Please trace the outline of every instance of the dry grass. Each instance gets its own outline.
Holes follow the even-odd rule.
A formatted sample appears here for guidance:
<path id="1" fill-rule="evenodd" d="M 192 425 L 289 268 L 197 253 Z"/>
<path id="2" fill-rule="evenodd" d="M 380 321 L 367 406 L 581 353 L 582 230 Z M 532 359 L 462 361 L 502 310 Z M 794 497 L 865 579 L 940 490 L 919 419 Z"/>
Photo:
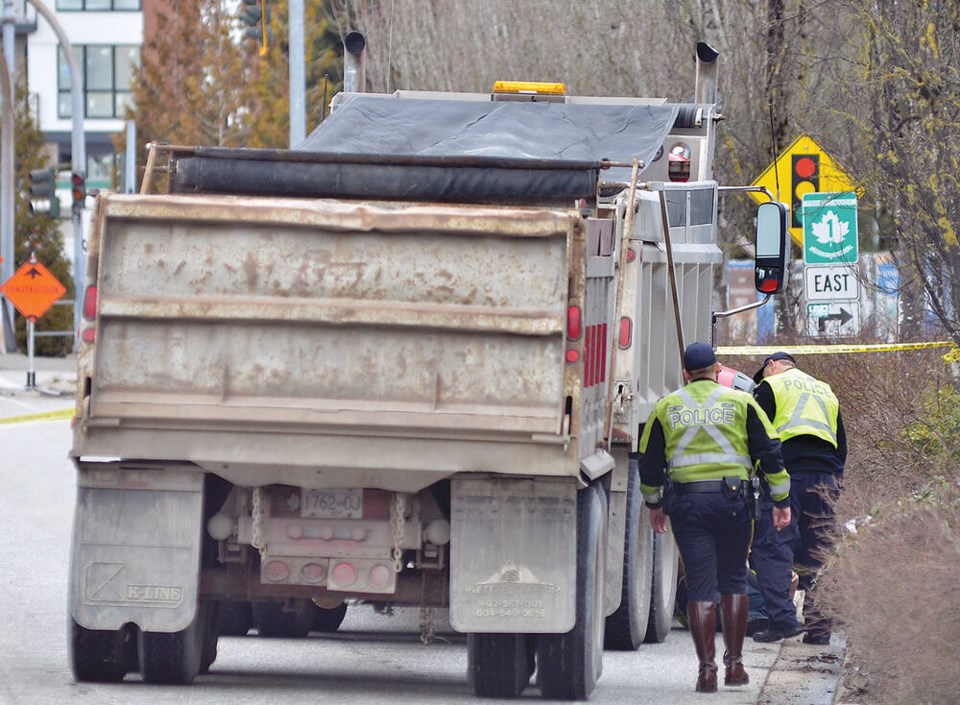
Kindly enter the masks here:
<path id="1" fill-rule="evenodd" d="M 960 400 L 951 368 L 942 359 L 943 350 L 847 355 L 816 355 L 800 358 L 800 368 L 830 383 L 840 399 L 849 443 L 845 488 L 836 508 L 841 521 L 858 520 L 857 534 L 844 533 L 820 580 L 819 599 L 848 640 L 848 660 L 845 672 L 846 692 L 839 701 L 884 705 L 937 705 L 960 702 L 955 681 L 955 661 L 960 651 L 960 435 Z M 760 359 L 730 359 L 729 364 L 750 374 L 758 368 Z"/>

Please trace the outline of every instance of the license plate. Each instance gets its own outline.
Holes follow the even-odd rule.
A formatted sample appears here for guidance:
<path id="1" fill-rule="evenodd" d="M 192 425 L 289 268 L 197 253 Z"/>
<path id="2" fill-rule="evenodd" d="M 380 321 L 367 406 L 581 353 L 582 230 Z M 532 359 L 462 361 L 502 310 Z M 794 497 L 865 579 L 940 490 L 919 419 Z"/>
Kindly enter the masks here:
<path id="1" fill-rule="evenodd" d="M 363 489 L 302 489 L 301 517 L 308 518 L 339 519 L 360 519 L 363 515 Z"/>

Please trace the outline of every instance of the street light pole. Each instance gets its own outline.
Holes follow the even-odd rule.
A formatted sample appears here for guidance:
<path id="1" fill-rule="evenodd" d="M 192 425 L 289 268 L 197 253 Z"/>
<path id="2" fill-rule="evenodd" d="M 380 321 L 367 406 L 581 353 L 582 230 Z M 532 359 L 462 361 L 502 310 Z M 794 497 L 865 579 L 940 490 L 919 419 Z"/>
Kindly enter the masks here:
<path id="1" fill-rule="evenodd" d="M 15 165 L 15 129 L 13 87 L 11 70 L 15 68 L 14 37 L 14 20 L 12 0 L 3 0 L 3 26 L 2 30 L 3 50 L 0 60 L 0 72 L 2 111 L 2 134 L 0 138 L 0 283 L 5 282 L 13 275 L 15 260 L 15 201 L 14 197 Z M 16 349 L 14 329 L 14 310 L 12 304 L 3 297 L 0 319 L 2 325 L 3 353 L 14 353 Z"/>
<path id="2" fill-rule="evenodd" d="M 71 158 L 72 173 L 79 175 L 86 184 L 86 155 L 83 126 L 84 112 L 84 100 L 83 77 L 72 45 L 54 13 L 40 0 L 28 0 L 48 22 L 59 40 L 67 62 L 71 81 L 71 109 L 72 115 Z M 86 268 L 82 218 L 83 203 L 72 209 L 74 264 L 73 272 L 74 284 L 74 328 L 75 342 L 79 333 Z"/>
<path id="3" fill-rule="evenodd" d="M 304 141 L 306 135 L 305 120 L 305 35 L 304 0 L 289 0 L 288 12 L 289 78 L 289 105 L 290 145 L 291 149 Z"/>

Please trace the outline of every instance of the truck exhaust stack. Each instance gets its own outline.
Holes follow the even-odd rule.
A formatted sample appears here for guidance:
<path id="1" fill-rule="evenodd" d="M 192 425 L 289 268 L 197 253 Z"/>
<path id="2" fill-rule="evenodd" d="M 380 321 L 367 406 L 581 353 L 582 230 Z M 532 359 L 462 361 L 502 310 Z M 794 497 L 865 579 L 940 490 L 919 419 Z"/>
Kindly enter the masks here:
<path id="1" fill-rule="evenodd" d="M 343 41 L 344 49 L 344 81 L 343 88 L 344 92 L 365 92 L 365 71 L 366 53 L 365 49 L 366 43 L 364 35 L 355 31 L 347 34 Z"/>
<path id="2" fill-rule="evenodd" d="M 714 104 L 717 99 L 718 51 L 705 42 L 698 42 L 696 50 L 697 64 L 695 90 L 695 104 Z"/>

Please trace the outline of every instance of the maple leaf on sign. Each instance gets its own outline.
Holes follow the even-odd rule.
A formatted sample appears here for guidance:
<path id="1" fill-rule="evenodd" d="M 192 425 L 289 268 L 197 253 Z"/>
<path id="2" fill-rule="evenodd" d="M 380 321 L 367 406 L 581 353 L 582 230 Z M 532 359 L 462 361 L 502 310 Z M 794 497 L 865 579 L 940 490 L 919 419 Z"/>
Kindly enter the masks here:
<path id="1" fill-rule="evenodd" d="M 819 243 L 824 245 L 829 244 L 838 244 L 843 242 L 849 230 L 849 224 L 840 220 L 834 211 L 829 210 L 820 222 L 812 225 L 813 234 Z"/>

